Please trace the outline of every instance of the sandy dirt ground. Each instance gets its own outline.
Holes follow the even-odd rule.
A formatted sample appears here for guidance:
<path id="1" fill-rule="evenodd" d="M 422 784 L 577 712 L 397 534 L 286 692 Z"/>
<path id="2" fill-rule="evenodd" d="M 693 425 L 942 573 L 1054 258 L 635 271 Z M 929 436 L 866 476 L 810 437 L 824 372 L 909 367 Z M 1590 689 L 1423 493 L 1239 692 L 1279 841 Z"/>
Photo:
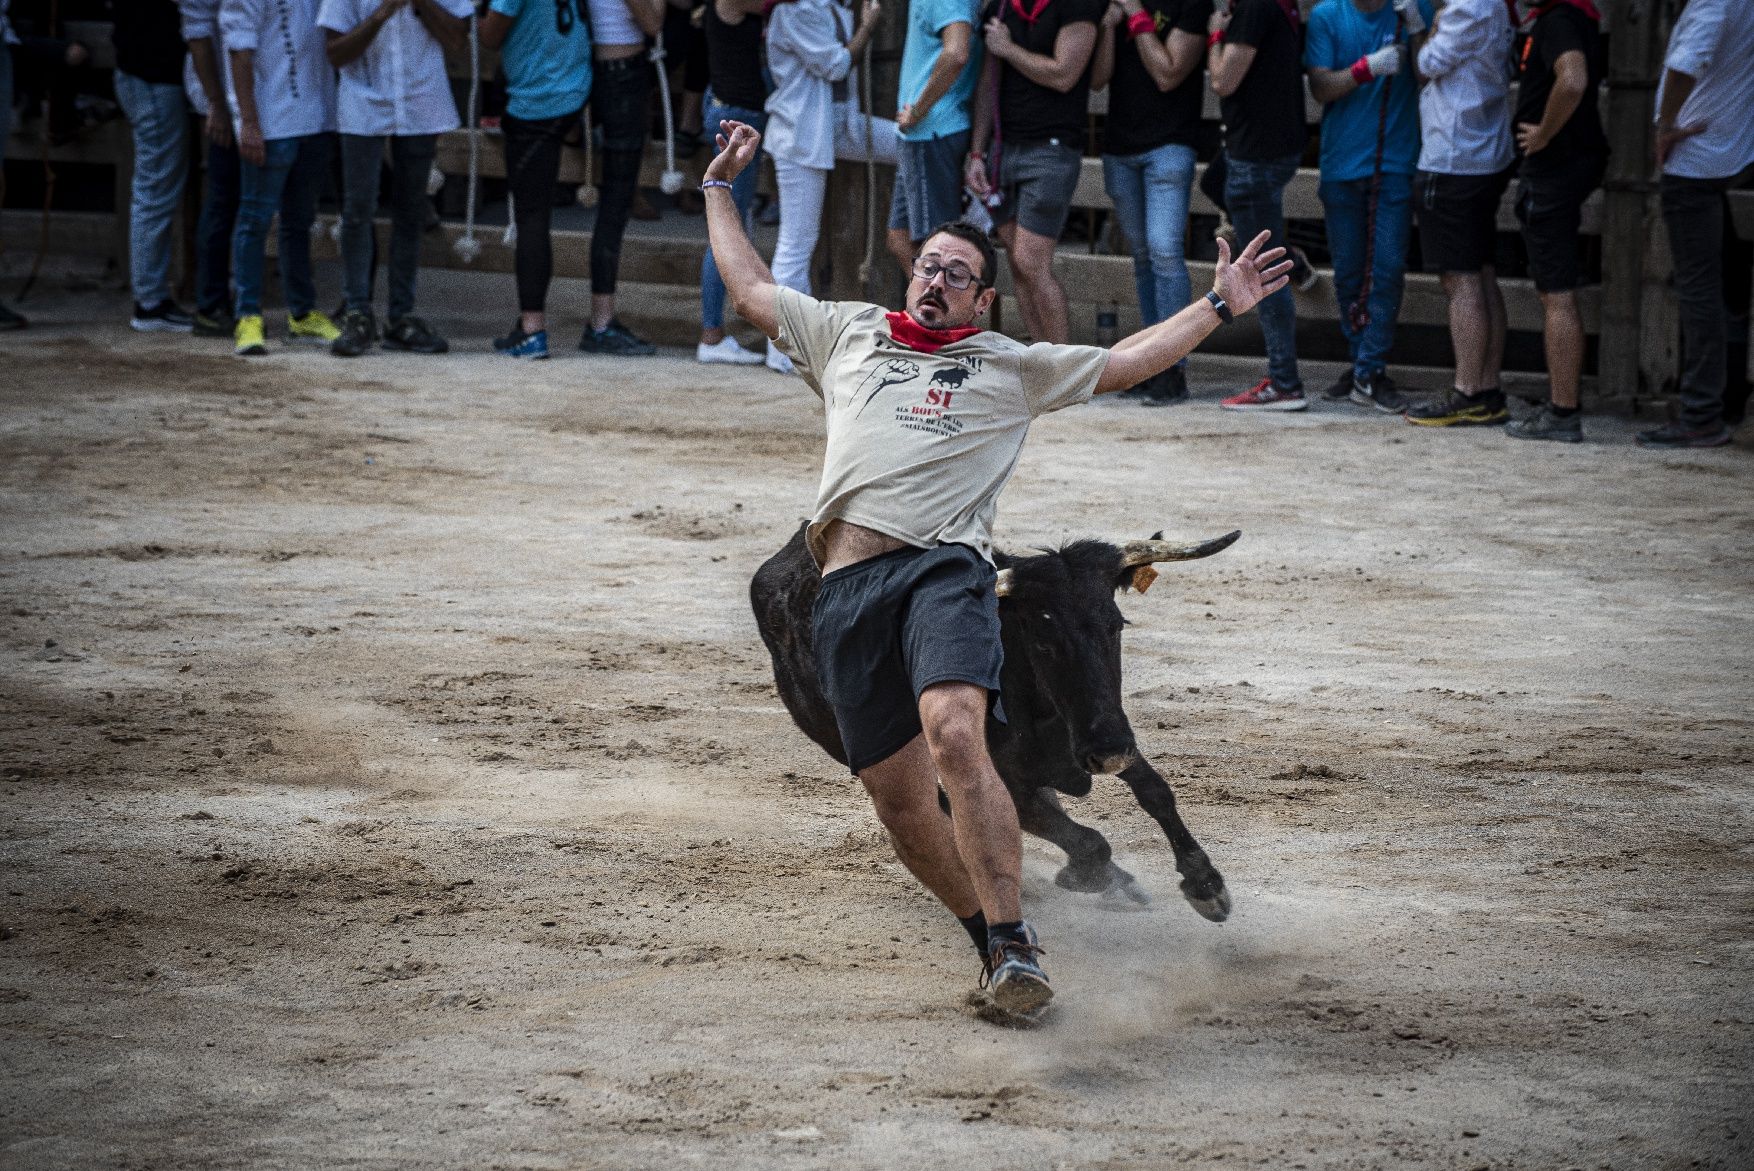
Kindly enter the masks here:
<path id="1" fill-rule="evenodd" d="M 1157 897 L 1142 911 L 1056 889 L 1057 850 L 1026 845 L 1026 896 L 1061 997 L 1040 1030 L 995 1030 L 962 1007 L 977 970 L 965 936 L 901 871 L 856 785 L 789 724 L 744 597 L 749 576 L 810 507 L 822 442 L 816 402 L 800 382 L 664 357 L 513 365 L 480 352 L 342 362 L 308 350 L 241 364 L 220 344 L 128 334 L 119 301 L 62 297 L 32 332 L 0 338 L 0 1052 L 0 1166 L 58 1167 L 871 1168 L 1746 1168 L 1754 1166 L 1754 637 L 1754 470 L 1747 447 L 1661 455 L 1633 449 L 1630 422 L 1592 417 L 1583 447 L 1521 446 L 1494 432 L 1433 433 L 1339 406 L 1265 420 L 1218 411 L 1215 366 L 1195 365 L 1196 404 L 1163 412 L 1107 401 L 1042 420 L 1003 503 L 999 541 L 1016 549 L 1083 537 L 1246 535 L 1221 557 L 1166 569 L 1150 595 L 1124 597 L 1129 715 L 1237 900 L 1231 922 L 1206 923 L 1179 899 L 1167 844 L 1112 778 L 1071 806 Z M 450 305 L 503 304 L 509 282 L 446 278 Z M 502 320 L 459 307 L 441 322 L 478 340 Z"/>

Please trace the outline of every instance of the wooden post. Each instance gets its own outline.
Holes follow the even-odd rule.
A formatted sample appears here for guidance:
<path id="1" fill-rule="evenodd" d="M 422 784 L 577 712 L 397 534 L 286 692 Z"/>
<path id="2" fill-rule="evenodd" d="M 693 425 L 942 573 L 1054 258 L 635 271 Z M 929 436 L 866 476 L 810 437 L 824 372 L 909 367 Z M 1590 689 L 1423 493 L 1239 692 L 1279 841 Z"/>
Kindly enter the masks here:
<path id="1" fill-rule="evenodd" d="M 1603 291 L 1597 367 L 1601 398 L 1636 404 L 1669 394 L 1675 383 L 1678 365 L 1676 316 L 1668 284 L 1673 273 L 1655 197 L 1655 165 L 1650 124 L 1670 24 L 1666 0 L 1619 0 L 1610 6 L 1609 90 L 1605 126 L 1611 152 L 1604 188 L 1602 237 Z"/>

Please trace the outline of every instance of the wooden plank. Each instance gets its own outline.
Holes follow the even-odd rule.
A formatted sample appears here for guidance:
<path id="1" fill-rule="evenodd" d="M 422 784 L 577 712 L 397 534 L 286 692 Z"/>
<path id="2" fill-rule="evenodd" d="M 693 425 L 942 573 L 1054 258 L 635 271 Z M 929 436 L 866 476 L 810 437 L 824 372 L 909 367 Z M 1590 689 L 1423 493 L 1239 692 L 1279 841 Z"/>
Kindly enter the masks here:
<path id="1" fill-rule="evenodd" d="M 46 148 L 48 160 L 55 164 L 117 165 L 132 149 L 131 131 L 126 120 L 118 118 L 81 131 L 71 142 Z M 39 119 L 28 129 L 14 129 L 8 138 L 5 154 L 6 159 L 18 163 L 40 161 L 44 154 L 44 144 L 41 137 L 42 123 Z"/>

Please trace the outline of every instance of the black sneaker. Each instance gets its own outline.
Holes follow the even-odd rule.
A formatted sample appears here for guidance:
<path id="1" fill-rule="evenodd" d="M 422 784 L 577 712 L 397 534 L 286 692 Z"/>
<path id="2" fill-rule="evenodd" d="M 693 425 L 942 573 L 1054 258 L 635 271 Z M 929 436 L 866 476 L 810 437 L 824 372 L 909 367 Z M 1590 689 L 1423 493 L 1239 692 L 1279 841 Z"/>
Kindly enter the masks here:
<path id="1" fill-rule="evenodd" d="M 0 302 L 0 332 L 21 330 L 28 327 L 28 320 L 4 304 Z"/>
<path id="2" fill-rule="evenodd" d="M 1716 425 L 1702 428 L 1689 428 L 1677 423 L 1638 433 L 1636 437 L 1637 446 L 1647 448 L 1706 448 L 1726 445 L 1732 442 L 1732 433 L 1726 425 L 1720 422 Z"/>
<path id="3" fill-rule="evenodd" d="M 547 359 L 549 355 L 546 330 L 527 333 L 522 330 L 520 321 L 516 322 L 506 335 L 493 340 L 494 349 L 506 357 L 532 359 Z"/>
<path id="4" fill-rule="evenodd" d="M 192 332 L 195 336 L 206 337 L 233 337 L 237 323 L 229 311 L 223 310 L 209 312 L 198 309 L 193 317 Z"/>
<path id="5" fill-rule="evenodd" d="M 1507 435 L 1520 439 L 1577 443 L 1582 442 L 1581 411 L 1575 411 L 1568 416 L 1563 417 L 1557 414 L 1551 403 L 1544 403 L 1528 416 L 1510 422 L 1504 430 Z"/>
<path id="6" fill-rule="evenodd" d="M 589 353 L 624 356 L 650 356 L 656 353 L 655 346 L 634 334 L 617 319 L 612 319 L 604 329 L 594 330 L 587 326 L 580 340 L 579 349 Z"/>
<path id="7" fill-rule="evenodd" d="M 448 343 L 421 318 L 414 316 L 408 316 L 391 322 L 385 329 L 382 345 L 385 349 L 428 354 L 442 354 L 448 352 Z"/>
<path id="8" fill-rule="evenodd" d="M 1484 390 L 1472 396 L 1452 387 L 1439 398 L 1410 406 L 1405 413 L 1409 424 L 1434 427 L 1502 424 L 1509 418 L 1508 410 L 1502 390 Z"/>
<path id="9" fill-rule="evenodd" d="M 1335 382 L 1323 390 L 1323 397 L 1330 401 L 1340 401 L 1349 399 L 1351 394 L 1354 380 L 1353 372 L 1349 366 L 1336 378 Z"/>
<path id="10" fill-rule="evenodd" d="M 1289 245 L 1287 250 L 1289 259 L 1293 262 L 1289 275 L 1289 283 L 1297 292 L 1306 292 L 1314 288 L 1319 279 L 1319 274 L 1310 261 L 1307 254 L 1301 247 Z"/>
<path id="11" fill-rule="evenodd" d="M 1354 378 L 1348 399 L 1355 404 L 1371 407 L 1384 413 L 1399 414 L 1407 409 L 1407 401 L 1399 392 L 1390 376 L 1379 370 L 1370 376 L 1368 382 Z"/>
<path id="12" fill-rule="evenodd" d="M 1178 366 L 1173 366 L 1143 383 L 1143 393 L 1138 397 L 1142 405 L 1148 407 L 1162 407 L 1188 401 L 1189 397 L 1184 371 Z"/>
<path id="13" fill-rule="evenodd" d="M 149 308 L 134 302 L 131 325 L 134 330 L 144 332 L 164 332 L 187 333 L 193 330 L 193 318 L 169 299 Z"/>
<path id="14" fill-rule="evenodd" d="M 334 356 L 349 357 L 361 356 L 369 351 L 377 332 L 374 317 L 369 311 L 346 311 L 342 316 L 340 324 L 341 333 L 330 344 L 330 351 Z"/>

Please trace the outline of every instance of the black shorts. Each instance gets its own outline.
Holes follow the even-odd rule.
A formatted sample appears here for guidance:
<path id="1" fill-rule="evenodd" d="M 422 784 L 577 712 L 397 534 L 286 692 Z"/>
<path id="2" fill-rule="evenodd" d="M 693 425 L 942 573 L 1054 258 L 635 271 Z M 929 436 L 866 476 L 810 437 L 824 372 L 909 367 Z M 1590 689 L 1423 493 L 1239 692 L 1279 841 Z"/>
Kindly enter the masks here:
<path id="1" fill-rule="evenodd" d="M 968 546 L 946 544 L 932 549 L 901 548 L 825 575 L 813 608 L 814 648 L 819 682 L 836 718 L 851 771 L 855 774 L 890 757 L 921 733 L 918 697 L 928 685 L 957 680 L 987 689 L 994 716 L 1003 718 L 997 707 L 1002 655 L 994 569 Z"/>
<path id="2" fill-rule="evenodd" d="M 1520 180 L 1516 211 L 1525 241 L 1529 271 L 1538 292 L 1551 293 L 1575 290 L 1580 284 L 1579 241 L 1581 222 L 1581 206 L 1602 180 L 1606 159 L 1586 155 L 1532 176 L 1525 172 Z"/>
<path id="3" fill-rule="evenodd" d="M 1478 175 L 1459 175 L 1418 172 L 1415 178 L 1414 199 L 1425 271 L 1442 273 L 1477 273 L 1493 261 L 1496 242 L 1498 208 L 1512 175 L 1510 168 L 1498 173 Z"/>

